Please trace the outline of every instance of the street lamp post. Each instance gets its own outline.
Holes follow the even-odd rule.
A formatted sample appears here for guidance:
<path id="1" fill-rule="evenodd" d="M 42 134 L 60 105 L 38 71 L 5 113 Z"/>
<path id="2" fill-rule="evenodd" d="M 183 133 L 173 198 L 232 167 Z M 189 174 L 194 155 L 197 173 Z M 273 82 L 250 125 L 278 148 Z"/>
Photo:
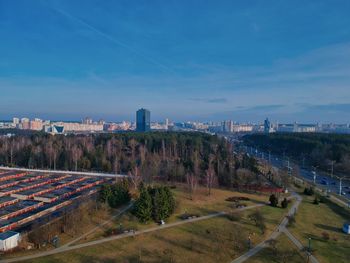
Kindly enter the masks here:
<path id="1" fill-rule="evenodd" d="M 313 181 L 315 185 L 316 183 L 316 176 L 317 178 L 316 170 L 318 166 L 315 166 L 313 167 L 314 169 L 313 173 L 312 171 L 313 175 Z"/>

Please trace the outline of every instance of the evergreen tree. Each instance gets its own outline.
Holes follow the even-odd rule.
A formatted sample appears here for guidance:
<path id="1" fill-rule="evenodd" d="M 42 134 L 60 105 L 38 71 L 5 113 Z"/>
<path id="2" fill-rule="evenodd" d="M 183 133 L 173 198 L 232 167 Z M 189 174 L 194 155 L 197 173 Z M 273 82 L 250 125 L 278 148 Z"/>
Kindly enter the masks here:
<path id="1" fill-rule="evenodd" d="M 273 194 L 272 194 L 269 199 L 270 203 L 271 206 L 276 207 L 277 207 L 278 203 L 278 198 Z"/>
<path id="2" fill-rule="evenodd" d="M 141 222 L 146 223 L 151 219 L 152 215 L 152 200 L 151 195 L 150 195 L 148 190 L 146 189 L 142 189 L 139 198 L 136 200 L 133 212 L 135 215 L 140 221 Z"/>
<path id="3" fill-rule="evenodd" d="M 288 201 L 285 197 L 284 199 L 281 203 L 281 207 L 283 208 L 287 208 L 288 206 Z"/>

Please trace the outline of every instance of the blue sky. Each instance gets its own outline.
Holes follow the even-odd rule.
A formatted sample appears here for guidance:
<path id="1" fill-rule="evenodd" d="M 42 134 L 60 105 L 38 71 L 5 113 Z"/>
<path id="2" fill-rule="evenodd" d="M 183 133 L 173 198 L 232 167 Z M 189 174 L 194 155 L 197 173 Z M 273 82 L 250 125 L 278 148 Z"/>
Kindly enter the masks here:
<path id="1" fill-rule="evenodd" d="M 283 122 L 350 122 L 350 0 L 269 1 L 263 0 L 220 1 L 190 0 L 165 1 L 59 0 L 0 0 L 0 119 L 7 119 L 14 115 L 58 119 L 80 119 L 84 116 L 113 120 L 134 119 L 134 113 L 139 106 L 149 108 L 152 113 L 152 119 L 159 120 L 167 117 L 173 120 L 215 120 L 232 119 L 238 121 L 259 121 L 266 117 Z"/>

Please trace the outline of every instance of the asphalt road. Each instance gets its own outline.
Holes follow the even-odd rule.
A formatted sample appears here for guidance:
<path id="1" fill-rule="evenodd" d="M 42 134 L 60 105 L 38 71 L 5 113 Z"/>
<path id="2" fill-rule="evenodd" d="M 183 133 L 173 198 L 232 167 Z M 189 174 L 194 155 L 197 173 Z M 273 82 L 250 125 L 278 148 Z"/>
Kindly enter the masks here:
<path id="1" fill-rule="evenodd" d="M 331 178 L 330 175 L 322 171 L 317 171 L 316 169 L 316 174 L 315 183 L 318 188 L 328 191 L 335 194 L 339 194 L 339 180 L 335 178 Z M 283 168 L 287 167 L 287 161 L 282 157 L 271 154 L 269 157 L 269 153 L 264 152 L 259 150 L 251 150 L 251 147 L 249 147 L 247 152 L 257 158 L 267 160 L 265 161 L 270 161 L 272 165 L 278 168 Z M 314 174 L 312 170 L 307 168 L 302 168 L 300 165 L 300 176 L 304 179 L 309 182 L 314 182 Z M 348 203 L 350 203 L 350 180 L 342 180 L 342 193 L 346 194 L 341 196 L 345 197 L 344 198 L 348 199 Z M 289 164 L 292 166 L 292 163 Z"/>

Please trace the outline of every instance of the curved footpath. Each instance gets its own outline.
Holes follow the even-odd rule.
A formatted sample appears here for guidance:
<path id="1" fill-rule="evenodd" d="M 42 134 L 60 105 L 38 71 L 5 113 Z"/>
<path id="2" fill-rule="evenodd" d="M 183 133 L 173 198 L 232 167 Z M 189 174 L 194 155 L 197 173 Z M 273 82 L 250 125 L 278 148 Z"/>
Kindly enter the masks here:
<path id="1" fill-rule="evenodd" d="M 293 215 L 296 211 L 302 200 L 302 197 L 298 194 L 293 192 L 293 196 L 296 197 L 296 201 L 290 209 L 287 216 L 284 218 L 275 230 L 269 237 L 247 252 L 234 260 L 230 263 L 240 263 L 245 261 L 259 252 L 268 245 L 268 241 L 272 239 L 276 239 L 281 233 L 285 233 L 286 235 L 301 252 L 304 248 L 300 241 L 299 241 L 288 231 L 286 227 L 288 223 L 288 216 Z M 319 263 L 317 259 L 312 255 L 308 255 L 311 263 Z"/>

